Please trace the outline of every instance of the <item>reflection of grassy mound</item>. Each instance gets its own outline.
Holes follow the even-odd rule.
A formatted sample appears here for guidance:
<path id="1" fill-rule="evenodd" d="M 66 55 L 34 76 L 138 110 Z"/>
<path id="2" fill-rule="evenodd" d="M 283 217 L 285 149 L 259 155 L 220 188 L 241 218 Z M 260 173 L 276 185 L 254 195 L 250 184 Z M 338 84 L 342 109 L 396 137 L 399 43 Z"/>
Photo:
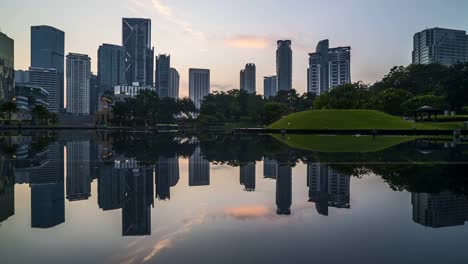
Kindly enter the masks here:
<path id="1" fill-rule="evenodd" d="M 307 151 L 335 153 L 348 153 L 352 152 L 357 153 L 372 152 L 376 152 L 410 141 L 414 140 L 418 137 L 398 136 L 381 136 L 373 138 L 372 136 L 352 137 L 354 136 L 331 136 L 309 135 L 288 135 L 284 138 L 279 135 L 273 135 L 276 139 L 290 147 Z"/>
<path id="2" fill-rule="evenodd" d="M 396 130 L 403 129 L 431 129 L 432 127 L 428 125 L 414 123 L 406 121 L 401 118 L 389 115 L 378 111 L 368 110 L 315 110 L 313 111 L 308 111 L 291 114 L 270 125 L 269 128 L 276 129 L 304 129 L 313 130 L 334 129 L 338 130 L 343 129 L 390 129 Z"/>

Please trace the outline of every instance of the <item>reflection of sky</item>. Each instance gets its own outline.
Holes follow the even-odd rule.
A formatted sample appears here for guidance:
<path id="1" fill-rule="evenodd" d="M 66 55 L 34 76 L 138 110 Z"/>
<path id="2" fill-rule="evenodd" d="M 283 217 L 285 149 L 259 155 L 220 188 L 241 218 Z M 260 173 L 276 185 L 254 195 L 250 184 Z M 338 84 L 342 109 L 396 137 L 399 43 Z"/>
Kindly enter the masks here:
<path id="1" fill-rule="evenodd" d="M 425 28 L 438 26 L 462 29 L 468 29 L 468 18 L 466 14 L 468 2 L 464 0 L 414 0 L 410 1 L 402 0 L 387 1 L 381 0 L 292 0 L 286 2 L 282 0 L 249 0 L 227 1 L 201 0 L 90 0 L 73 1 L 43 0 L 3 0 L 2 5 L 2 30 L 16 40 L 16 69 L 26 69 L 29 65 L 29 29 L 30 25 L 47 24 L 58 27 L 66 32 L 66 51 L 89 54 L 92 59 L 92 67 L 95 72 L 97 65 L 96 59 L 98 46 L 104 42 L 119 44 L 121 40 L 121 17 L 147 17 L 153 20 L 153 44 L 157 53 L 170 53 L 172 62 L 181 74 L 181 95 L 187 95 L 187 76 L 189 67 L 204 67 L 212 69 L 212 79 L 213 89 L 227 89 L 238 86 L 239 71 L 246 62 L 255 62 L 257 66 L 257 89 L 263 93 L 262 76 L 275 74 L 275 40 L 282 38 L 293 39 L 294 59 L 294 87 L 301 92 L 305 91 L 306 83 L 307 53 L 312 52 L 320 39 L 329 38 L 333 46 L 352 45 L 352 78 L 356 81 L 372 82 L 382 77 L 393 65 L 405 65 L 411 62 L 412 34 Z"/>
<path id="2" fill-rule="evenodd" d="M 468 231 L 466 226 L 440 229 L 429 229 L 412 222 L 411 199 L 409 192 L 393 192 L 381 178 L 371 175 L 351 179 L 351 210 L 330 208 L 328 217 L 317 215 L 314 203 L 308 203 L 308 190 L 306 182 L 306 166 L 299 164 L 293 169 L 293 199 L 291 216 L 277 216 L 275 203 L 276 181 L 263 178 L 263 165 L 260 161 L 256 167 L 256 192 L 245 192 L 239 182 L 239 168 L 212 165 L 210 186 L 188 187 L 188 160 L 180 160 L 180 180 L 177 186 L 171 189 L 171 201 L 155 201 L 155 206 L 152 210 L 152 235 L 145 237 L 121 237 L 121 210 L 103 212 L 97 206 L 97 182 L 92 183 L 92 195 L 89 200 L 70 203 L 66 201 L 66 222 L 52 229 L 42 230 L 30 228 L 30 191 L 28 185 L 15 185 L 15 215 L 0 226 L 0 253 L 3 263 L 23 263 L 35 260 L 40 256 L 44 263 L 51 261 L 65 263 L 71 260 L 81 263 L 141 263 L 220 263 L 220 257 L 228 263 L 336 263 L 340 262 L 353 263 L 381 263 L 452 263 L 468 257 L 466 252 Z"/>

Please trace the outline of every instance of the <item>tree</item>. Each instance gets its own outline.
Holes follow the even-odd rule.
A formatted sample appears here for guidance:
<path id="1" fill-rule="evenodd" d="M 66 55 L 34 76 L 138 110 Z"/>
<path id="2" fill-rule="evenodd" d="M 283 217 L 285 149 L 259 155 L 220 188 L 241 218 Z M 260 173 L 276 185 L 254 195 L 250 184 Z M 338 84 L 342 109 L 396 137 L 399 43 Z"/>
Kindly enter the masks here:
<path id="1" fill-rule="evenodd" d="M 195 105 L 193 101 L 189 98 L 185 97 L 187 98 L 178 99 L 177 102 L 177 106 L 178 112 L 189 119 L 191 119 L 193 118 L 193 114 L 198 112 L 198 110 Z"/>
<path id="2" fill-rule="evenodd" d="M 2 112 L 7 114 L 7 119 L 10 120 L 11 120 L 12 116 L 12 113 L 14 113 L 18 112 L 18 108 L 15 102 L 11 101 L 7 101 L 2 104 L 0 108 Z"/>
<path id="3" fill-rule="evenodd" d="M 391 89 L 384 90 L 378 94 L 372 99 L 370 104 L 373 109 L 377 110 L 393 115 L 403 115 L 410 110 L 402 106 L 403 103 L 409 100 L 415 96 L 407 91 L 402 89 L 398 89 L 390 88 Z"/>
<path id="4" fill-rule="evenodd" d="M 412 111 L 424 106 L 429 106 L 438 109 L 445 109 L 446 105 L 446 99 L 442 96 L 429 95 L 431 94 L 427 95 L 424 95 L 416 96 L 404 102 L 402 105 L 403 108 L 408 109 L 408 114 Z"/>
<path id="5" fill-rule="evenodd" d="M 368 86 L 361 83 L 355 83 L 353 84 L 347 84 L 336 87 L 332 89 L 332 90 L 317 97 L 314 102 L 314 109 L 364 109 L 369 108 L 369 103 L 373 93 L 370 91 Z"/>
<path id="6" fill-rule="evenodd" d="M 267 102 L 264 107 L 263 122 L 265 124 L 270 124 L 281 117 L 284 113 L 286 113 L 288 109 L 287 105 L 283 103 L 273 102 Z"/>
<path id="7" fill-rule="evenodd" d="M 31 114 L 34 122 L 38 125 L 47 123 L 49 119 L 51 116 L 51 114 L 46 107 L 41 105 L 37 105 L 31 110 Z"/>

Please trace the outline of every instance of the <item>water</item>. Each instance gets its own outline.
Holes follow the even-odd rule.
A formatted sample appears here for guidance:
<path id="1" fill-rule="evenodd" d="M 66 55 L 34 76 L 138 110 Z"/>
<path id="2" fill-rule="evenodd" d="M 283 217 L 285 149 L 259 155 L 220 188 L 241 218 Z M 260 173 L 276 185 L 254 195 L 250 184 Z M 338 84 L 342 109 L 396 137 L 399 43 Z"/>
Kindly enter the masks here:
<path id="1" fill-rule="evenodd" d="M 466 167 L 468 148 L 465 141 L 446 138 L 413 138 L 293 137 L 201 135 L 155 136 L 141 133 L 121 134 L 86 132 L 47 133 L 29 132 L 22 135 L 5 135 L 0 138 L 1 166 L 0 195 L 0 263 L 327 263 L 467 263 L 468 229 L 464 224 L 468 219 L 468 178 Z M 360 147 L 364 153 L 355 152 Z"/>

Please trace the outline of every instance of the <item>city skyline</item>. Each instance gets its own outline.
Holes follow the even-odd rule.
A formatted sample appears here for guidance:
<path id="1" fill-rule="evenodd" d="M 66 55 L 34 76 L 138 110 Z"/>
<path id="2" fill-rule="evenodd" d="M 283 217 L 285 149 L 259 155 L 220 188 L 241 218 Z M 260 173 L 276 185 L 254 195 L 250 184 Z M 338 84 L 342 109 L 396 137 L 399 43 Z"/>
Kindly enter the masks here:
<path id="1" fill-rule="evenodd" d="M 262 15 L 256 18 L 247 17 L 247 21 L 240 23 L 238 18 L 248 4 L 247 0 L 236 3 L 210 3 L 206 1 L 188 3 L 150 0 L 122 0 L 114 3 L 103 17 L 99 7 L 110 6 L 108 0 L 92 4 L 95 8 L 84 9 L 89 13 L 88 19 L 82 23 L 73 23 L 78 18 L 66 11 L 78 7 L 71 3 L 53 5 L 55 9 L 45 9 L 44 6 L 53 6 L 41 3 L 40 7 L 45 12 L 34 12 L 37 3 L 26 0 L 6 4 L 6 18 L 1 31 L 15 40 L 15 68 L 26 70 L 29 66 L 29 27 L 33 25 L 49 25 L 66 32 L 66 53 L 73 52 L 88 54 L 92 60 L 92 71 L 96 73 L 97 63 L 97 49 L 102 43 L 121 44 L 121 18 L 126 17 L 148 17 L 153 21 L 152 36 L 156 54 L 167 53 L 172 55 L 173 66 L 181 73 L 180 97 L 188 96 L 188 67 L 207 68 L 212 70 L 212 91 L 238 88 L 238 70 L 248 60 L 257 64 L 257 87 L 262 87 L 263 76 L 273 75 L 275 71 L 274 55 L 276 39 L 291 39 L 293 52 L 293 87 L 302 93 L 306 91 L 307 81 L 307 54 L 314 51 L 316 43 L 321 39 L 332 38 L 335 46 L 350 45 L 353 49 L 352 80 L 372 83 L 384 76 L 394 65 L 406 65 L 411 63 L 412 37 L 414 33 L 432 27 L 439 27 L 466 30 L 468 24 L 462 13 L 464 3 L 457 3 L 457 9 L 451 8 L 449 4 L 433 2 L 428 4 L 429 8 L 424 14 L 415 14 L 412 10 L 419 7 L 419 1 L 413 1 L 402 13 L 399 7 L 404 2 L 378 3 L 363 0 L 350 3 L 330 3 L 322 1 L 295 1 L 293 8 L 299 10 L 293 18 L 281 12 L 281 4 L 271 0 L 265 7 L 270 15 L 266 17 Z M 318 3 L 327 15 L 316 14 L 306 28 L 302 24 L 309 6 L 317 6 Z M 363 6 L 373 11 L 363 17 L 361 10 Z M 337 27 L 345 19 L 350 20 L 349 27 Z M 313 26 L 322 20 L 328 26 L 323 27 Z M 218 59 L 224 54 L 229 54 L 229 60 Z M 232 14 L 224 18 L 223 13 L 232 10 Z M 243 23 L 253 24 L 247 29 L 243 28 Z M 201 7 L 192 12 L 195 3 Z M 396 23 L 383 23 L 391 18 Z M 96 27 L 89 26 L 98 22 L 102 26 Z M 55 12 L 54 16 L 46 15 L 57 10 L 64 12 Z M 279 23 L 281 19 L 287 19 L 288 23 Z M 79 39 L 87 39 L 86 44 L 77 40 Z M 346 16 L 337 18 L 346 11 Z M 197 20 L 201 13 L 206 15 Z M 396 8 L 400 12 L 391 12 Z M 220 18 L 223 23 L 216 23 Z M 263 19 L 265 27 L 260 23 Z"/>

